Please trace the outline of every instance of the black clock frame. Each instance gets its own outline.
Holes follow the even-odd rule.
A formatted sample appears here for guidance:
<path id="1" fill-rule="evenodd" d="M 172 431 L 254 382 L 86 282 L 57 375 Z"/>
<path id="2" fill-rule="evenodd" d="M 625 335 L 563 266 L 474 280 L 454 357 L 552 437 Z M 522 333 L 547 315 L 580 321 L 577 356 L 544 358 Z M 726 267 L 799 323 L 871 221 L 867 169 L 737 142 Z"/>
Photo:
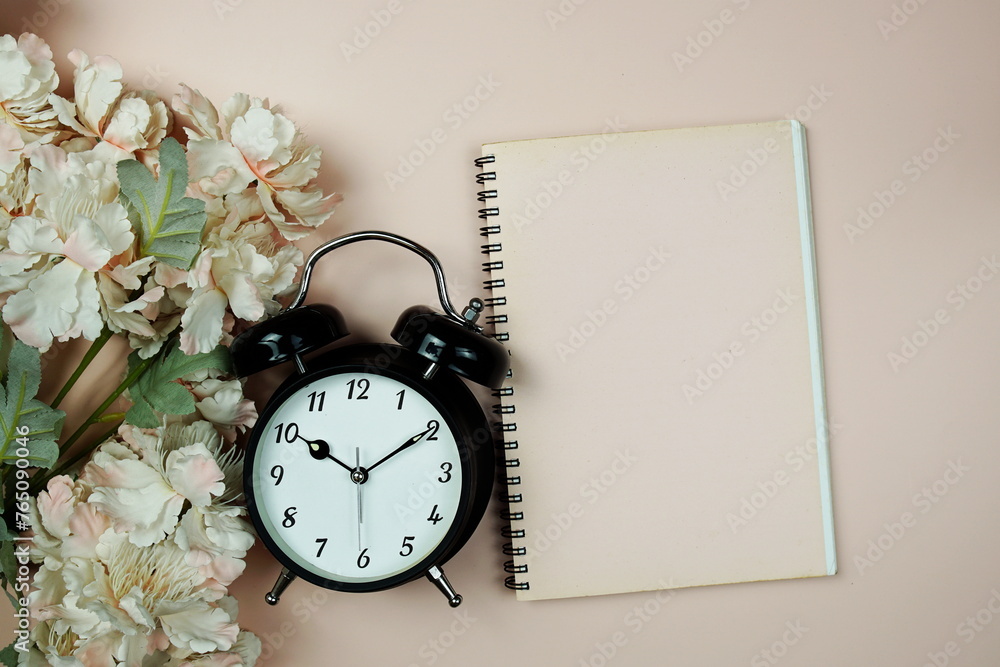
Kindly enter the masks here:
<path id="1" fill-rule="evenodd" d="M 437 373 L 425 379 L 428 362 L 426 358 L 406 348 L 391 344 L 360 344 L 337 348 L 306 361 L 306 372 L 292 375 L 277 389 L 257 422 L 265 425 L 277 409 L 302 387 L 321 378 L 348 372 L 364 372 L 392 378 L 409 386 L 426 398 L 441 414 L 456 440 L 462 472 L 462 487 L 458 510 L 444 538 L 424 559 L 396 575 L 369 582 L 349 582 L 323 577 L 304 567 L 287 553 L 271 536 L 257 504 L 256 490 L 262 480 L 254 469 L 264 429 L 254 429 L 248 444 L 244 470 L 244 487 L 250 518 L 258 534 L 270 553 L 292 573 L 309 582 L 328 589 L 349 592 L 371 592 L 389 589 L 424 576 L 431 567 L 443 565 L 465 545 L 484 516 L 494 486 L 495 456 L 490 423 L 479 402 L 462 380 L 450 373 Z"/>

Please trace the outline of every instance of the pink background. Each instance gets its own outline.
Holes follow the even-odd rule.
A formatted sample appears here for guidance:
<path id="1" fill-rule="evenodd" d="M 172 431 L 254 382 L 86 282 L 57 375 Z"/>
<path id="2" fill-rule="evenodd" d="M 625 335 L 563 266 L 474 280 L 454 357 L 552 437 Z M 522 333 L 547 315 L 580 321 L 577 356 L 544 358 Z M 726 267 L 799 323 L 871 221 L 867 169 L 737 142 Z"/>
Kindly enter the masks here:
<path id="1" fill-rule="evenodd" d="M 1000 305 L 997 155 L 1000 144 L 1000 5 L 990 2 L 718 0 L 708 3 L 572 0 L 486 2 L 190 0 L 156 3 L 65 0 L 6 1 L 0 31 L 16 34 L 31 26 L 53 46 L 65 82 L 71 73 L 64 55 L 74 47 L 121 60 L 129 83 L 170 96 L 183 81 L 220 103 L 236 90 L 272 98 L 325 149 L 322 185 L 347 197 L 337 214 L 308 245 L 350 231 L 376 227 L 410 235 L 438 253 L 460 298 L 474 294 L 480 279 L 473 161 L 482 142 L 601 131 L 611 119 L 632 130 L 772 120 L 797 115 L 808 131 L 832 444 L 834 506 L 841 571 L 835 577 L 520 604 L 503 587 L 495 511 L 446 571 L 467 602 L 455 614 L 429 584 L 419 582 L 371 596 L 334 594 L 297 582 L 273 610 L 262 601 L 278 569 L 266 551 L 255 549 L 235 592 L 241 602 L 241 623 L 265 639 L 265 665 L 870 665 L 987 665 L 1000 658 L 1000 528 L 997 520 L 1000 422 Z M 400 310 L 434 298 L 430 275 L 417 259 L 388 247 L 359 248 L 321 266 L 311 298 L 341 305 L 356 333 L 384 338 Z M 385 178 L 433 135 L 444 140 L 394 189 Z M 905 363 L 893 364 L 890 354 L 904 354 L 904 338 L 916 344 Z M 452 110 L 479 91 L 471 112 Z M 873 214 L 859 225 L 859 206 Z"/>

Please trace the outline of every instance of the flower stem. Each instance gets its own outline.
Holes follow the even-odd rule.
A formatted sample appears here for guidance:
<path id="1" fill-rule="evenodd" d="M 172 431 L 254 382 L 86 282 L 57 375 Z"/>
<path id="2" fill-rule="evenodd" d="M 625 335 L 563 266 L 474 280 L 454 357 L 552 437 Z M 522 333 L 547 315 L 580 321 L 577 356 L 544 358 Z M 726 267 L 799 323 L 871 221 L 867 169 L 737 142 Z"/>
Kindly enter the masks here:
<path id="1" fill-rule="evenodd" d="M 152 356 L 149 358 L 141 361 L 126 377 L 122 382 L 90 416 L 66 441 L 60 448 L 60 455 L 65 454 L 92 425 L 99 423 L 106 410 L 116 401 L 118 397 L 133 385 L 152 364 L 156 357 Z"/>
<path id="2" fill-rule="evenodd" d="M 111 339 L 112 333 L 110 329 L 105 327 L 100 335 L 91 345 L 82 359 L 74 372 L 68 379 L 51 403 L 51 407 L 56 408 L 69 392 L 107 342 Z"/>

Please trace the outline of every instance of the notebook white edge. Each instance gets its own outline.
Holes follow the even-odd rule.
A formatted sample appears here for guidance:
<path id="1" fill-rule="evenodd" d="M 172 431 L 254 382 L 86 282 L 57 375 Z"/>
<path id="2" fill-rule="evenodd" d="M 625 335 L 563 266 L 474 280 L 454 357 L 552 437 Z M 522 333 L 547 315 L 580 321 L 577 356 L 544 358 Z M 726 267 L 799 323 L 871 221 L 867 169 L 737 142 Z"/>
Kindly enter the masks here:
<path id="1" fill-rule="evenodd" d="M 837 573 L 837 561 L 834 533 L 829 445 L 829 432 L 825 399 L 825 381 L 823 367 L 820 320 L 818 301 L 817 270 L 812 215 L 812 207 L 809 183 L 808 160 L 804 127 L 798 120 L 790 120 L 795 164 L 803 263 L 804 288 L 810 345 L 816 430 L 817 453 L 827 570 L 828 576 Z"/>

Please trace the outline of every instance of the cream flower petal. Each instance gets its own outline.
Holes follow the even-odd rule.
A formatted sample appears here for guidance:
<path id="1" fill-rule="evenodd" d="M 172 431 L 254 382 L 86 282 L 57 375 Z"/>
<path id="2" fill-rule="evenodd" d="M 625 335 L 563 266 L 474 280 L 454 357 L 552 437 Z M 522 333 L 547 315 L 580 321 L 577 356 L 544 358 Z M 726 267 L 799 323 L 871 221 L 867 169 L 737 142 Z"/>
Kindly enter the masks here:
<path id="1" fill-rule="evenodd" d="M 0 122 L 0 187 L 4 187 L 15 170 L 22 162 L 22 152 L 25 144 L 19 133 L 12 127 Z"/>
<path id="2" fill-rule="evenodd" d="M 105 128 L 102 137 L 124 150 L 130 152 L 140 148 L 145 148 L 147 143 L 144 134 L 153 117 L 153 112 L 149 104 L 140 98 L 134 97 L 121 100 L 120 104 Z"/>
<path id="3" fill-rule="evenodd" d="M 181 348 L 188 355 L 212 351 L 221 339 L 223 331 L 223 318 L 226 312 L 227 302 L 226 296 L 220 290 L 208 289 L 194 296 L 188 304 L 181 318 L 182 331 L 180 336 Z"/>
<path id="4" fill-rule="evenodd" d="M 245 189 L 250 182 L 256 179 L 256 175 L 250 169 L 239 150 L 232 144 L 226 141 L 207 138 L 189 140 L 188 145 L 189 178 L 198 183 L 204 192 L 216 196 L 240 192 Z"/>
<path id="5" fill-rule="evenodd" d="M 108 516 L 104 514 L 94 505 L 88 502 L 77 505 L 68 521 L 68 527 L 71 534 L 63 540 L 63 554 L 68 558 L 75 558 L 96 559 L 96 549 L 101 537 L 111 526 L 111 522 Z"/>
<path id="6" fill-rule="evenodd" d="M 187 511 L 175 534 L 175 540 L 180 548 L 191 554 L 188 558 L 189 564 L 201 567 L 208 564 L 214 559 L 226 554 L 242 558 L 253 545 L 254 538 L 245 520 L 240 517 L 203 508 L 193 508 Z M 222 580 L 214 573 L 205 572 L 206 576 Z"/>
<path id="7" fill-rule="evenodd" d="M 184 128 L 190 140 L 201 136 L 216 139 L 223 139 L 219 129 L 219 118 L 217 110 L 198 90 L 191 88 L 182 83 L 180 86 L 181 92 L 173 97 L 172 107 L 176 113 L 192 122 L 194 129 Z"/>
<path id="8" fill-rule="evenodd" d="M 10 251 L 37 259 L 44 254 L 61 254 L 63 249 L 63 241 L 58 237 L 58 232 L 53 225 L 42 220 L 23 215 L 11 221 L 7 238 Z"/>
<path id="9" fill-rule="evenodd" d="M 270 110 L 259 107 L 252 107 L 235 120 L 230 128 L 230 137 L 233 144 L 240 151 L 250 164 L 262 166 L 257 173 L 266 173 L 289 160 L 292 154 L 291 145 L 296 133 L 294 124 L 282 115 L 274 113 Z"/>
<path id="10" fill-rule="evenodd" d="M 6 122 L 15 128 L 25 142 L 34 144 L 45 143 L 54 139 L 60 129 L 55 112 L 49 102 L 49 97 L 59 84 L 50 49 L 42 39 L 31 33 L 23 33 L 16 42 L 11 35 L 0 36 L 0 123 Z"/>
<path id="11" fill-rule="evenodd" d="M 174 490 L 189 500 L 194 506 L 204 506 L 212 503 L 212 496 L 222 495 L 226 487 L 222 482 L 224 476 L 213 456 L 203 444 L 196 443 L 172 452 L 166 458 L 166 476 Z"/>
<path id="12" fill-rule="evenodd" d="M 237 317 L 247 321 L 254 322 L 262 318 L 265 312 L 260 293 L 252 273 L 233 269 L 233 270 L 223 272 L 219 279 L 219 285 L 226 296 L 233 314 Z"/>
<path id="13" fill-rule="evenodd" d="M 251 108 L 253 103 L 251 99 L 247 94 L 241 93 L 234 93 L 227 101 L 223 103 L 220 110 L 222 117 L 223 138 L 229 138 L 228 131 L 238 117 L 244 114 Z"/>
<path id="14" fill-rule="evenodd" d="M 205 419 L 227 430 L 237 428 L 244 429 L 255 425 L 258 416 L 254 402 L 243 395 L 242 383 L 238 380 L 225 381 L 209 378 L 191 387 L 196 399 L 196 408 Z"/>
<path id="15" fill-rule="evenodd" d="M 41 273 L 29 282 L 25 289 L 11 296 L 3 307 L 3 318 L 20 339 L 44 352 L 51 346 L 54 336 L 66 341 L 81 335 L 90 340 L 95 340 L 104 326 L 99 311 L 99 297 L 93 275 L 71 260 L 64 260 Z"/>
<path id="16" fill-rule="evenodd" d="M 62 254 L 87 270 L 92 272 L 96 272 L 108 263 L 112 256 L 109 240 L 102 229 L 91 219 L 78 214 L 67 229 L 68 233 L 63 249 Z"/>
<path id="17" fill-rule="evenodd" d="M 318 188 L 308 188 L 301 190 L 279 190 L 275 192 L 275 197 L 282 206 L 296 217 L 299 222 L 284 220 L 280 223 L 274 222 L 284 237 L 290 240 L 297 240 L 309 234 L 315 228 L 319 226 L 332 215 L 337 204 L 341 202 L 344 197 L 336 193 L 324 196 Z"/>
<path id="18" fill-rule="evenodd" d="M 107 56 L 97 56 L 91 60 L 82 50 L 75 49 L 69 53 L 69 59 L 76 67 L 74 79 L 74 95 L 76 114 L 83 125 L 91 136 L 100 136 L 104 119 L 123 91 L 121 80 L 123 74 L 121 66 L 116 60 Z M 68 126 L 73 120 L 60 111 L 60 120 Z"/>
<path id="19" fill-rule="evenodd" d="M 117 532 L 127 532 L 128 540 L 138 546 L 149 546 L 160 540 L 174 529 L 185 499 L 168 486 L 160 474 L 146 463 L 136 460 L 117 460 L 110 458 L 100 461 L 96 455 L 95 460 L 87 466 L 98 468 L 104 484 L 96 486 L 89 500 L 108 516 Z"/>
<path id="20" fill-rule="evenodd" d="M 201 653 L 230 649 L 236 642 L 240 629 L 227 612 L 206 602 L 189 605 L 185 610 L 160 616 L 160 621 L 172 644 L 178 647 Z"/>
<path id="21" fill-rule="evenodd" d="M 73 480 L 65 475 L 60 475 L 49 480 L 46 489 L 38 494 L 36 503 L 42 522 L 49 534 L 59 537 L 64 538 L 70 534 L 70 518 L 73 514 L 79 500 Z"/>
<path id="22" fill-rule="evenodd" d="M 322 151 L 319 146 L 314 145 L 307 148 L 293 161 L 274 173 L 268 175 L 268 182 L 277 189 L 304 187 L 317 175 L 320 165 Z"/>

